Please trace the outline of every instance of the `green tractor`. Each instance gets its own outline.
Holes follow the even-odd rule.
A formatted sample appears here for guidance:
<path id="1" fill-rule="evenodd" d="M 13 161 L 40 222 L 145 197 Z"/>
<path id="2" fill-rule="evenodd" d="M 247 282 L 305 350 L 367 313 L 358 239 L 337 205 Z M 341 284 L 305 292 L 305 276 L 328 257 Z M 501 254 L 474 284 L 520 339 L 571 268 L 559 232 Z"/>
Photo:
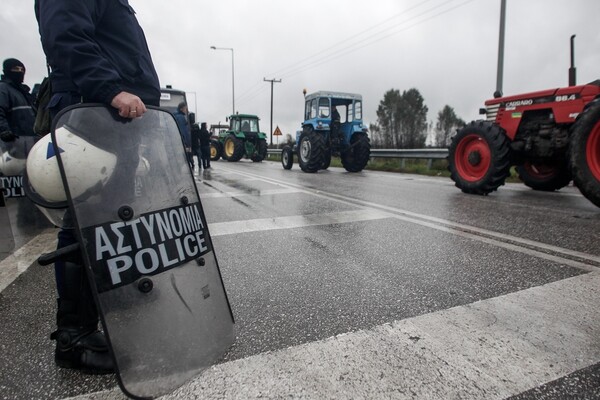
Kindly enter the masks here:
<path id="1" fill-rule="evenodd" d="M 266 134 L 259 131 L 259 119 L 256 115 L 238 114 L 228 116 L 229 124 L 229 130 L 220 130 L 218 138 L 219 143 L 211 146 L 211 157 L 214 151 L 214 160 L 220 157 L 230 162 L 234 162 L 238 161 L 244 156 L 254 162 L 260 162 L 267 157 L 267 147 Z"/>

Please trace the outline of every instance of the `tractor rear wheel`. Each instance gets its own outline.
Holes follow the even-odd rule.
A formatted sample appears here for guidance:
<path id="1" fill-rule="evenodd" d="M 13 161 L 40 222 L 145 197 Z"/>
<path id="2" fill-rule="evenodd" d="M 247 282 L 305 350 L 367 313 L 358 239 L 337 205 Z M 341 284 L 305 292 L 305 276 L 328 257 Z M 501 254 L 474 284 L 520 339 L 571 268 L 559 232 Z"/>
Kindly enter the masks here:
<path id="1" fill-rule="evenodd" d="M 266 140 L 262 139 L 258 141 L 256 147 L 256 153 L 250 159 L 254 162 L 260 162 L 266 158 L 268 150 Z"/>
<path id="2" fill-rule="evenodd" d="M 233 134 L 229 134 L 226 138 L 224 142 L 223 149 L 223 156 L 227 161 L 232 162 L 237 162 L 243 157 L 244 153 L 244 142 Z"/>
<path id="3" fill-rule="evenodd" d="M 323 161 L 323 155 L 326 150 L 324 135 L 315 132 L 311 127 L 307 127 L 301 135 L 298 148 L 298 159 L 300 167 L 304 172 L 313 173 L 317 172 L 321 168 Z"/>
<path id="4" fill-rule="evenodd" d="M 570 164 L 574 182 L 584 196 L 594 204 L 600 208 L 600 99 L 597 99 L 588 105 L 588 106 L 579 117 L 573 127 L 571 132 L 570 143 Z"/>
<path id="5" fill-rule="evenodd" d="M 520 178 L 526 186 L 539 191 L 553 191 L 558 190 L 568 185 L 571 180 L 571 174 L 566 166 L 538 163 L 528 161 L 521 165 L 516 167 L 516 170 Z"/>
<path id="6" fill-rule="evenodd" d="M 359 172 L 363 170 L 367 164 L 370 157 L 370 144 L 368 136 L 363 133 L 355 133 L 350 140 L 350 148 L 346 149 L 341 152 L 341 163 L 348 172 Z"/>
<path id="7" fill-rule="evenodd" d="M 217 140 L 211 140 L 210 143 L 210 160 L 213 161 L 217 161 L 222 155 L 223 151 L 221 143 Z"/>
<path id="8" fill-rule="evenodd" d="M 452 179 L 457 187 L 466 193 L 485 195 L 495 190 L 504 183 L 510 172 L 510 165 L 509 142 L 503 130 L 498 125 L 485 121 L 474 121 L 459 130 L 452 140 L 449 148 L 448 167 Z"/>
<path id="9" fill-rule="evenodd" d="M 291 147 L 289 146 L 285 146 L 282 150 L 281 159 L 282 165 L 284 169 L 289 170 L 292 168 L 293 164 L 293 151 Z"/>

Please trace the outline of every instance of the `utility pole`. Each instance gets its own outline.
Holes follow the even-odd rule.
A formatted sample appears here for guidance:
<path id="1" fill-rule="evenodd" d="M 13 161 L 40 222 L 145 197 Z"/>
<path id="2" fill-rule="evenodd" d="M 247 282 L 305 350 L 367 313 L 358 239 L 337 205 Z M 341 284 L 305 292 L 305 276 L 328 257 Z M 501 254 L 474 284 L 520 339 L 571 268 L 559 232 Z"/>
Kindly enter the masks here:
<path id="1" fill-rule="evenodd" d="M 497 79 L 496 90 L 494 93 L 494 98 L 502 97 L 503 87 L 503 75 L 504 53 L 505 31 L 506 9 L 506 0 L 501 0 L 500 24 L 499 39 L 498 58 L 497 75 Z"/>
<path id="2" fill-rule="evenodd" d="M 270 126 L 270 145 L 272 148 L 273 144 L 273 89 L 274 83 L 279 83 L 283 80 L 279 79 L 279 80 L 274 79 L 268 80 L 265 78 L 263 78 L 265 82 L 270 82 L 271 84 L 271 105 Z"/>

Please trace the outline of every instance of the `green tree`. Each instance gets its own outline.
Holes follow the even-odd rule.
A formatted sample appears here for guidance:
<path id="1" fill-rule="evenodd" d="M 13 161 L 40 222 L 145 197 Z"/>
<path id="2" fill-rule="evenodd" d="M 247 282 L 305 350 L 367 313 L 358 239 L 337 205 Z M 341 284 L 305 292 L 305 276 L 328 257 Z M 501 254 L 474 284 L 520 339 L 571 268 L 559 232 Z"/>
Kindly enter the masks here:
<path id="1" fill-rule="evenodd" d="M 446 104 L 443 109 L 439 111 L 435 128 L 435 145 L 438 147 L 448 147 L 453 133 L 456 129 L 464 126 L 465 122 L 457 116 L 453 108 Z"/>
<path id="2" fill-rule="evenodd" d="M 427 124 L 427 115 L 428 109 L 424 102 L 423 98 L 417 89 L 413 88 L 401 93 L 399 90 L 391 89 L 386 92 L 378 107 L 377 112 L 379 133 L 380 140 L 377 141 L 384 147 L 389 148 L 419 148 L 424 147 L 426 138 Z"/>
<path id="3" fill-rule="evenodd" d="M 425 146 L 427 130 L 427 116 L 428 108 L 425 104 L 424 99 L 417 89 L 414 88 L 404 91 L 401 97 L 401 134 L 402 142 L 400 148 L 421 148 Z"/>
<path id="4" fill-rule="evenodd" d="M 399 120 L 397 117 L 400 100 L 400 94 L 398 90 L 392 89 L 385 93 L 383 99 L 381 100 L 377 110 L 377 117 L 379 129 L 381 136 L 381 145 L 385 148 L 397 148 L 399 141 Z"/>

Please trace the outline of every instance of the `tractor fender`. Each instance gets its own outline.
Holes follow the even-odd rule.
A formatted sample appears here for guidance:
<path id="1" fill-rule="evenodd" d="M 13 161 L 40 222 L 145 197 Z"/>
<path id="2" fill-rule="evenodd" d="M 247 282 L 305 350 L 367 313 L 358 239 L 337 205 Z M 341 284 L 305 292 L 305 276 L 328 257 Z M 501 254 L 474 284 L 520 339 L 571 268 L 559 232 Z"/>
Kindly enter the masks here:
<path id="1" fill-rule="evenodd" d="M 302 127 L 308 126 L 312 127 L 314 131 L 329 131 L 330 129 L 330 124 L 331 120 L 329 119 L 313 119 L 302 124 Z"/>
<path id="2" fill-rule="evenodd" d="M 360 125 L 353 125 L 352 130 L 352 135 L 355 133 L 366 133 L 368 132 L 368 128 L 364 127 Z"/>
<path id="3" fill-rule="evenodd" d="M 355 134 L 362 133 L 367 134 L 368 130 L 366 127 L 362 127 L 361 125 L 352 125 L 352 128 L 350 132 L 346 135 L 346 139 L 349 144 L 352 138 Z"/>
<path id="4" fill-rule="evenodd" d="M 265 141 L 267 137 L 265 133 L 261 132 L 260 131 L 257 135 L 258 139 L 265 139 Z"/>

